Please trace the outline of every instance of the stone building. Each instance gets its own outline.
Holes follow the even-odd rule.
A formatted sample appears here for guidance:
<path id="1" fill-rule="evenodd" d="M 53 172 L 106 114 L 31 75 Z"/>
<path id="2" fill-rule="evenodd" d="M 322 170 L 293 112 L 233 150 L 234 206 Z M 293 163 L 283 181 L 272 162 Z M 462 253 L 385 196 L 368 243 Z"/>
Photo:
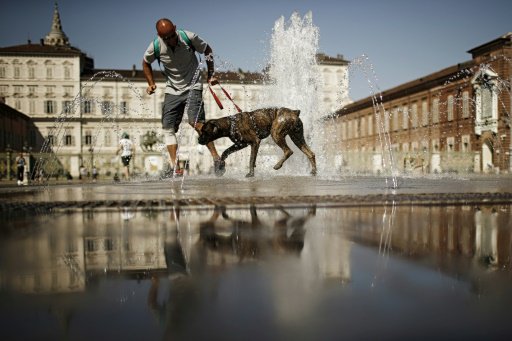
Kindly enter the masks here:
<path id="1" fill-rule="evenodd" d="M 371 172 L 378 173 L 387 170 L 411 172 L 446 172 L 469 173 L 512 171 L 511 109 L 512 51 L 512 32 L 469 50 L 472 59 L 382 92 L 381 96 L 363 98 L 344 107 L 326 118 L 326 128 L 338 137 L 337 143 L 331 145 L 331 152 L 339 155 L 335 166 L 340 169 L 356 172 Z"/>
<path id="2" fill-rule="evenodd" d="M 155 71 L 158 90 L 153 96 L 146 95 L 145 89 L 147 85 L 141 70 L 135 67 L 127 70 L 99 70 L 94 67 L 94 60 L 84 52 L 72 46 L 62 27 L 58 8 L 55 4 L 51 30 L 45 38 L 36 43 L 29 41 L 25 44 L 0 48 L 0 98 L 2 102 L 30 117 L 39 131 L 39 139 L 32 148 L 43 145 L 37 158 L 45 161 L 40 165 L 48 172 L 68 172 L 77 177 L 81 164 L 90 170 L 94 165 L 98 167 L 102 176 L 109 176 L 118 171 L 120 162 L 115 153 L 120 135 L 126 131 L 137 146 L 135 159 L 131 165 L 133 173 L 155 175 L 162 169 L 167 156 L 158 142 L 158 137 L 165 84 L 163 76 Z M 339 93 L 340 87 L 348 87 L 348 62 L 339 56 L 333 58 L 319 53 L 317 66 L 325 85 L 319 94 L 322 107 L 319 115 L 331 112 L 340 107 Z M 258 95 L 265 86 L 263 73 L 231 72 L 217 72 L 225 89 L 230 93 L 237 104 L 245 110 L 258 108 Z M 178 136 L 180 140 L 179 159 L 191 173 L 210 173 L 212 166 L 211 158 L 204 147 L 197 147 L 197 136 L 185 122 Z M 235 113 L 234 109 L 227 100 L 223 101 L 227 109 L 220 112 L 205 86 L 204 100 L 208 119 Z M 219 141 L 217 146 L 220 151 L 227 147 L 228 141 Z"/>

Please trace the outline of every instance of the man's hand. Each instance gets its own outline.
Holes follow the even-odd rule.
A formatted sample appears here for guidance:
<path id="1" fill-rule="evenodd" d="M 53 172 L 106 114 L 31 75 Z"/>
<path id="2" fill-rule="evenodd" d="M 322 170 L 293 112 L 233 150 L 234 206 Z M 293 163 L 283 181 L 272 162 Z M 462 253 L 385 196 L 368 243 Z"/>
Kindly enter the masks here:
<path id="1" fill-rule="evenodd" d="M 219 83 L 216 77 L 215 76 L 213 76 L 211 77 L 206 81 L 212 86 L 213 86 Z"/>
<path id="2" fill-rule="evenodd" d="M 147 94 L 150 95 L 154 93 L 157 87 L 156 84 L 152 84 L 154 85 L 149 85 L 146 90 Z"/>

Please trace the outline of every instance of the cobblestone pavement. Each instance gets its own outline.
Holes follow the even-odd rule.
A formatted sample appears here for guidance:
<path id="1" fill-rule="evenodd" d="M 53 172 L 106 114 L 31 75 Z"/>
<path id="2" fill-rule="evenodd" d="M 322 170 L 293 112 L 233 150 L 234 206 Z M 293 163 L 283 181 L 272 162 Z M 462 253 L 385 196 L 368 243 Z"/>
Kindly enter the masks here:
<path id="1" fill-rule="evenodd" d="M 117 183 L 102 181 L 95 183 L 88 182 L 56 183 L 45 185 L 17 186 L 4 184 L 0 186 L 0 210 L 16 208 L 29 208 L 114 207 L 123 206 L 146 207 L 189 206 L 212 205 L 279 204 L 298 205 L 315 203 L 329 205 L 426 204 L 462 204 L 489 203 L 512 204 L 512 175 L 483 176 L 455 176 L 401 177 L 395 179 L 382 177 L 356 176 L 329 178 L 303 176 L 257 177 L 252 179 L 223 177 L 189 177 L 160 180 L 139 180 Z"/>

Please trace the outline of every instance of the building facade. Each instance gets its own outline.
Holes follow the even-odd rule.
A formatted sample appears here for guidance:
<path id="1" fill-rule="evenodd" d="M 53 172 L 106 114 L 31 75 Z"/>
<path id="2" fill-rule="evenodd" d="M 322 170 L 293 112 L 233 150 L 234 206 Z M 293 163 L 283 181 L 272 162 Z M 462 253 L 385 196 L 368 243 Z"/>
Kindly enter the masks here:
<path id="1" fill-rule="evenodd" d="M 159 140 L 161 110 L 164 99 L 165 80 L 161 73 L 156 69 L 157 92 L 152 97 L 145 93 L 146 81 L 141 70 L 134 67 L 130 70 L 100 70 L 94 68 L 94 60 L 78 49 L 72 46 L 63 30 L 57 5 L 55 5 L 51 30 L 38 44 L 30 41 L 26 44 L 0 48 L 0 101 L 30 117 L 39 131 L 40 139 L 31 146 L 42 145 L 38 158 L 45 161 L 39 165 L 48 173 L 63 172 L 78 176 L 81 164 L 90 170 L 94 165 L 100 169 L 100 174 L 109 176 L 118 171 L 120 164 L 116 152 L 121 134 L 126 131 L 138 147 L 132 165 L 134 173 L 153 175 L 160 172 L 168 157 Z M 333 58 L 319 53 L 317 66 L 325 85 L 320 93 L 321 114 L 334 111 L 339 105 L 340 87 L 348 87 L 348 62 L 339 56 Z M 246 111 L 258 108 L 258 96 L 265 86 L 263 73 L 240 72 L 218 72 L 218 77 L 235 102 Z M 195 174 L 210 173 L 213 164 L 206 148 L 197 146 L 197 136 L 187 124 L 183 123 L 178 136 L 180 143 L 178 157 L 188 171 Z M 203 96 L 208 118 L 215 118 L 237 112 L 227 100 L 223 102 L 226 108 L 221 112 L 205 87 Z M 220 151 L 228 147 L 229 142 L 220 140 L 216 145 Z M 217 89 L 220 98 L 222 92 Z"/>
<path id="2" fill-rule="evenodd" d="M 381 172 L 385 170 L 439 173 L 443 172 L 468 173 L 512 172 L 511 110 L 512 48 L 512 32 L 468 51 L 472 55 L 472 59 L 385 91 L 379 96 L 365 98 L 352 103 L 325 118 L 325 127 L 338 138 L 337 143 L 331 145 L 331 153 L 339 155 L 336 166 L 341 169 L 357 172 Z"/>

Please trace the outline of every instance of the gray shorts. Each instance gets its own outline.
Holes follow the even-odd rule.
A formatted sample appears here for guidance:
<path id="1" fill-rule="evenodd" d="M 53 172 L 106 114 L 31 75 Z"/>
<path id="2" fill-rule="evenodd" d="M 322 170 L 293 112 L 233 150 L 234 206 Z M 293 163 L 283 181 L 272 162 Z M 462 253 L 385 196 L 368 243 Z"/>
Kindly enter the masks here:
<path id="1" fill-rule="evenodd" d="M 162 110 L 162 125 L 163 129 L 170 129 L 174 128 L 174 131 L 177 132 L 182 119 L 189 96 L 189 91 L 184 94 L 180 95 L 165 94 L 164 104 Z M 205 119 L 205 115 L 204 104 L 202 100 L 202 90 L 191 90 L 187 115 L 189 124 L 193 124 L 196 122 L 204 123 Z"/>

